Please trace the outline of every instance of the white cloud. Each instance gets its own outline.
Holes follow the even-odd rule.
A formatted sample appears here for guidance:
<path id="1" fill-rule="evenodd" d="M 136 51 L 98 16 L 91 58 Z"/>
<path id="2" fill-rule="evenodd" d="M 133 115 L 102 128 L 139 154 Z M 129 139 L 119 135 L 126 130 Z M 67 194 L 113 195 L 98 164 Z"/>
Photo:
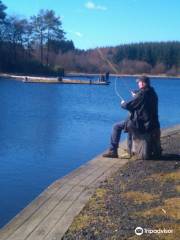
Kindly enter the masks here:
<path id="1" fill-rule="evenodd" d="M 91 9 L 95 9 L 95 4 L 94 3 L 89 1 L 89 3 L 88 1 L 85 5 L 86 8 Z"/>
<path id="2" fill-rule="evenodd" d="M 83 37 L 83 34 L 79 32 L 75 32 L 75 35 L 79 37 Z"/>
<path id="3" fill-rule="evenodd" d="M 93 10 L 103 10 L 103 11 L 107 10 L 107 7 L 105 6 L 97 5 L 93 2 L 92 1 L 88 1 L 85 5 L 86 8 Z"/>

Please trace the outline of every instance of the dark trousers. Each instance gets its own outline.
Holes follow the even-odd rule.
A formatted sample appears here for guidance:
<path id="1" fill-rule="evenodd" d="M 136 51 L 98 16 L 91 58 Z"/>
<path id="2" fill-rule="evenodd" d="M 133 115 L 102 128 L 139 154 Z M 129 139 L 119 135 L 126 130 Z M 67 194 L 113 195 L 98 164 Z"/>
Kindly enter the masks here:
<path id="1" fill-rule="evenodd" d="M 119 144 L 122 130 L 125 130 L 126 125 L 126 121 L 121 121 L 123 122 L 119 122 L 113 125 L 113 126 L 110 142 L 110 150 L 116 153 L 117 153 L 117 151 Z M 132 141 L 132 136 L 129 132 L 128 135 L 128 140 L 127 138 L 128 147 L 128 151 L 131 155 Z"/>

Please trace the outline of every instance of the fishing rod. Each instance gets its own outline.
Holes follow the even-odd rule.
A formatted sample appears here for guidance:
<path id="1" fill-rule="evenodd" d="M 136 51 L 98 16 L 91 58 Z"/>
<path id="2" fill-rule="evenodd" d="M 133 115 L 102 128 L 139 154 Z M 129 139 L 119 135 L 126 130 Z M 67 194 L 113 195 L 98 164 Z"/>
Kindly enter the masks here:
<path id="1" fill-rule="evenodd" d="M 97 48 L 97 50 L 101 58 L 106 62 L 107 62 L 110 67 L 115 73 L 116 74 L 118 74 L 118 70 L 116 68 L 111 62 L 108 58 L 105 58 L 100 48 Z M 124 99 L 118 91 L 117 88 L 117 75 L 115 78 L 114 88 L 116 95 L 122 100 L 120 101 L 124 101 Z M 127 82 L 126 85 L 123 78 L 123 81 L 122 81 L 124 85 L 128 90 L 130 92 L 132 92 L 127 85 Z"/>
<path id="2" fill-rule="evenodd" d="M 123 97 L 120 95 L 117 89 L 117 77 L 115 77 L 114 89 L 116 94 L 121 100 L 122 101 L 124 101 Z"/>
<path id="3" fill-rule="evenodd" d="M 97 47 L 97 50 L 102 60 L 104 60 L 114 72 L 114 73 L 118 75 L 118 70 L 116 68 L 111 62 L 108 58 L 104 57 L 104 56 L 100 48 Z M 119 92 L 117 88 L 117 79 L 118 77 L 117 76 L 115 77 L 114 90 L 116 94 L 121 100 L 122 101 L 124 101 L 124 99 L 120 93 Z M 123 80 L 122 78 L 123 81 L 122 81 L 125 87 L 127 88 L 130 93 L 131 91 L 127 85 L 128 84 L 124 82 L 124 78 Z M 79 32 L 78 36 L 80 37 L 84 36 L 81 34 L 81 36 Z M 92 43 L 88 38 L 89 43 L 92 45 L 93 45 Z M 86 39 L 87 41 L 87 38 Z"/>

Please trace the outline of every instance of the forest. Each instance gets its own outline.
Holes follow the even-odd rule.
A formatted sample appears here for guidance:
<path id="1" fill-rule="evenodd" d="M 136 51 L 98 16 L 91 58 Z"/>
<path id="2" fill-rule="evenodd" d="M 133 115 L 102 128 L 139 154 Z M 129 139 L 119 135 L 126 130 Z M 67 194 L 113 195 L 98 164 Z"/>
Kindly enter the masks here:
<path id="1" fill-rule="evenodd" d="M 83 50 L 76 48 L 72 40 L 67 40 L 65 30 L 63 29 L 61 17 L 56 15 L 56 13 L 52 10 L 40 10 L 37 15 L 32 16 L 28 19 L 11 16 L 6 13 L 7 8 L 1 0 L 0 3 L 0 72 L 26 74 L 49 74 L 51 75 L 58 74 L 64 69 L 66 74 L 67 72 L 86 73 L 102 73 L 106 72 L 122 74 L 140 74 L 144 73 L 149 74 L 165 74 L 175 76 L 180 74 L 180 41 L 154 42 L 144 42 L 125 44 L 121 44 L 117 46 L 105 46 L 98 48 Z"/>

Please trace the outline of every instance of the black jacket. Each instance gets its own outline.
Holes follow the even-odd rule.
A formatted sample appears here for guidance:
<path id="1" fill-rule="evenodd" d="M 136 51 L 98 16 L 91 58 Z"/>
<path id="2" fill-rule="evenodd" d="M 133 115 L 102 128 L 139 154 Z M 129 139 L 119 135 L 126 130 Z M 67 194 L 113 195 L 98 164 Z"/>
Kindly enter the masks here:
<path id="1" fill-rule="evenodd" d="M 125 103 L 121 104 L 122 108 L 126 109 L 127 110 L 131 113 L 129 120 L 130 120 L 130 125 L 131 125 L 139 131 L 141 132 L 145 132 L 160 128 L 160 126 L 158 118 L 158 97 L 156 93 L 152 87 L 149 86 L 139 90 L 134 99 L 128 102 L 123 102 Z"/>

